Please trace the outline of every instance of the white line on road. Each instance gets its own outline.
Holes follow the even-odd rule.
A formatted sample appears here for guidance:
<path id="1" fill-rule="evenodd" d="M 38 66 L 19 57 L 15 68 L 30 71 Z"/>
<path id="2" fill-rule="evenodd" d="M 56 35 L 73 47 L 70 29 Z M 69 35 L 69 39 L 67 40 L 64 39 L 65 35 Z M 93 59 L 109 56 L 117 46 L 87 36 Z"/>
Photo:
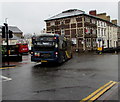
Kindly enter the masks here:
<path id="1" fill-rule="evenodd" d="M 1 75 L 0 76 L 3 80 L 4 81 L 11 81 L 12 79 L 13 78 L 9 78 Z"/>

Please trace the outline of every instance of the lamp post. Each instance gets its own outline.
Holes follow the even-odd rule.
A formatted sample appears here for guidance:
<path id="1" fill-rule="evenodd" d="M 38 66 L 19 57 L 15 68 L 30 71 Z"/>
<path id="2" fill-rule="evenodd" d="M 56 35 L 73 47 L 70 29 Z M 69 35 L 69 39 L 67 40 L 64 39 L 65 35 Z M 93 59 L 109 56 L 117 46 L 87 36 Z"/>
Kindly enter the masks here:
<path id="1" fill-rule="evenodd" d="M 8 18 L 5 18 L 5 22 L 7 25 Z"/>

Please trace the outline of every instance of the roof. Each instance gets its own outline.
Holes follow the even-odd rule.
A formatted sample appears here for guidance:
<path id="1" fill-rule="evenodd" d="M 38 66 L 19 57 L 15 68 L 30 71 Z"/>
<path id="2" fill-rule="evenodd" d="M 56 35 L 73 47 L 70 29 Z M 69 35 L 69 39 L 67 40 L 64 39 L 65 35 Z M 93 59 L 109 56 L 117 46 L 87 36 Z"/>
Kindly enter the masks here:
<path id="1" fill-rule="evenodd" d="M 120 27 L 120 26 L 113 23 L 109 21 L 98 17 L 93 15 L 85 14 L 84 15 L 98 19 L 106 22 L 116 26 L 119 27 Z"/>
<path id="2" fill-rule="evenodd" d="M 59 36 L 59 34 L 55 34 L 49 33 L 43 33 L 37 36 L 56 36 L 54 35 Z"/>
<path id="3" fill-rule="evenodd" d="M 9 40 L 20 40 L 22 38 L 15 36 L 14 33 L 12 38 L 9 38 Z"/>
<path id="4" fill-rule="evenodd" d="M 87 15 L 84 11 L 76 9 L 71 9 L 69 10 L 63 11 L 63 12 L 56 15 L 45 20 L 46 21 L 54 20 L 64 18 L 71 17 L 75 16 L 84 15 L 98 19 L 109 23 L 116 26 L 120 27 L 120 26 L 117 25 L 112 23 L 112 22 L 99 18 L 99 17 L 88 14 Z"/>
<path id="5" fill-rule="evenodd" d="M 16 26 L 8 26 L 8 30 L 12 30 L 11 31 L 16 34 L 24 33 Z M 0 30 L 2 27 L 3 26 L 0 26 Z"/>
<path id="6" fill-rule="evenodd" d="M 14 26 L 8 26 L 8 29 L 12 31 L 14 32 L 12 33 L 23 33 L 18 27 Z"/>
<path id="7" fill-rule="evenodd" d="M 45 20 L 45 21 L 57 19 L 62 18 L 73 16 L 80 15 L 80 14 L 84 14 L 85 12 L 81 10 L 75 9 L 68 9 L 70 10 L 63 11 L 63 12 L 49 18 Z"/>

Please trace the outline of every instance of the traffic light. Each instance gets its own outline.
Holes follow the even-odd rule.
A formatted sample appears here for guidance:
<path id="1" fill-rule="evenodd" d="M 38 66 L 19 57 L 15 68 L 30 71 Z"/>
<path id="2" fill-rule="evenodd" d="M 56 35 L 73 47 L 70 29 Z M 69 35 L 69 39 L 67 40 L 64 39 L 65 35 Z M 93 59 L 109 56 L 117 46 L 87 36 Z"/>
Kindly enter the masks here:
<path id="1" fill-rule="evenodd" d="M 13 33 L 10 29 L 9 31 L 9 38 L 12 38 L 13 37 Z"/>
<path id="2" fill-rule="evenodd" d="M 2 26 L 2 38 L 3 38 L 7 37 L 4 35 L 6 35 L 5 30 L 5 26 Z"/>

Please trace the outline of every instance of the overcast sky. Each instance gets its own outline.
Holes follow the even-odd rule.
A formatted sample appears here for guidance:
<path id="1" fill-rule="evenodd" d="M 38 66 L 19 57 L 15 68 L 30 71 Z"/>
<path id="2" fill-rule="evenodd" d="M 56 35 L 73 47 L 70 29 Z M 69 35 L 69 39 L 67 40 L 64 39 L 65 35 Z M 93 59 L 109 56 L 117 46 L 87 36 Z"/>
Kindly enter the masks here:
<path id="1" fill-rule="evenodd" d="M 1 4 L 2 10 L 2 18 L 0 20 L 0 25 L 4 23 L 5 22 L 5 18 L 9 18 L 8 19 L 7 21 L 9 25 L 14 25 L 21 29 L 22 30 L 24 34 L 31 33 L 40 33 L 40 32 L 44 27 L 45 29 L 45 24 L 44 20 L 49 18 L 50 17 L 62 12 L 62 11 L 70 9 L 79 9 L 85 11 L 87 13 L 89 13 L 90 10 L 97 10 L 97 13 L 101 13 L 106 12 L 108 16 L 109 14 L 111 17 L 111 19 L 118 19 L 118 2 L 6 2 Z"/>

